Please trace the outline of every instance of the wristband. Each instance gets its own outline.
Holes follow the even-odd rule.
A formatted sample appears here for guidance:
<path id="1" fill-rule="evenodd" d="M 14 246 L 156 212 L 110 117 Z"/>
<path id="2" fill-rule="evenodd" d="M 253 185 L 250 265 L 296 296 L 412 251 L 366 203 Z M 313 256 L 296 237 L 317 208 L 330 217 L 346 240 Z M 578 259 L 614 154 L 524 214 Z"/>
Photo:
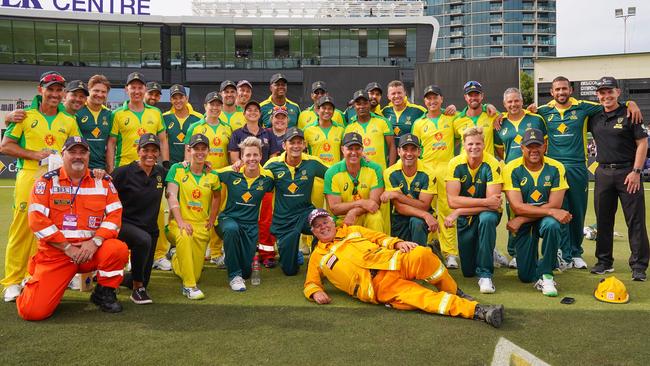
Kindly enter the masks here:
<path id="1" fill-rule="evenodd" d="M 638 168 L 634 168 L 633 171 L 633 172 L 637 174 L 641 174 L 642 173 L 642 169 Z"/>

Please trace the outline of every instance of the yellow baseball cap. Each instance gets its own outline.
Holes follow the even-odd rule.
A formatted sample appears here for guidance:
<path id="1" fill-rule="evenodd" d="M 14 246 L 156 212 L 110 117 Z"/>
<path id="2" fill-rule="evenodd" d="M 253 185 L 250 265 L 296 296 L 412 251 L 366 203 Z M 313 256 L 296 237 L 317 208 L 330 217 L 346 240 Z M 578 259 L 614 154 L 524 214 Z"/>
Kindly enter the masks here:
<path id="1" fill-rule="evenodd" d="M 594 292 L 594 297 L 598 300 L 604 302 L 612 303 L 621 304 L 629 302 L 629 295 L 624 284 L 618 279 L 614 275 L 605 279 L 601 279 L 599 283 Z"/>

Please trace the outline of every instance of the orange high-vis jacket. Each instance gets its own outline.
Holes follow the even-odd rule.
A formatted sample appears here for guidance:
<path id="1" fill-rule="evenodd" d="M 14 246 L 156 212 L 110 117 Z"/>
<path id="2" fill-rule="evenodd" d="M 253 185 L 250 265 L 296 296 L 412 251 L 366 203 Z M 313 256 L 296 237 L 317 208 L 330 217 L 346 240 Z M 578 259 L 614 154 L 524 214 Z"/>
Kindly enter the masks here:
<path id="1" fill-rule="evenodd" d="M 80 184 L 73 184 L 63 168 L 48 172 L 35 182 L 30 199 L 28 211 L 28 218 L 30 227 L 38 239 L 40 244 L 69 242 L 74 243 L 88 240 L 95 236 L 105 239 L 113 239 L 117 237 L 121 223 L 122 206 L 115 188 L 109 178 L 97 179 L 87 170 Z M 71 224 L 71 215 L 76 215 L 76 226 Z"/>
<path id="2" fill-rule="evenodd" d="M 381 270 L 399 270 L 401 265 L 400 256 L 402 252 L 394 249 L 395 244 L 403 240 L 359 226 L 343 226 L 337 230 L 335 239 L 329 243 L 319 242 L 310 256 L 303 293 L 309 300 L 314 293 L 323 290 L 321 275 L 325 276 L 335 287 L 364 302 L 377 303 L 372 284 L 370 269 Z"/>

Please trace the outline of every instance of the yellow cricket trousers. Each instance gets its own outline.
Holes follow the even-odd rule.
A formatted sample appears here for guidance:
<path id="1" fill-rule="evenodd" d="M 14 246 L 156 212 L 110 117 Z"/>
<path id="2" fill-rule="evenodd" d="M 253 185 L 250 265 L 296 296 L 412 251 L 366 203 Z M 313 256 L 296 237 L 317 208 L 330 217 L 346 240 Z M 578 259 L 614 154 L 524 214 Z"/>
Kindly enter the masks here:
<path id="1" fill-rule="evenodd" d="M 180 277 L 184 287 L 195 287 L 200 278 L 204 263 L 205 252 L 209 241 L 210 234 L 209 230 L 205 228 L 205 222 L 188 222 L 193 227 L 193 233 L 191 237 L 184 231 L 181 232 L 175 220 L 170 220 L 168 225 L 167 238 L 176 245 L 176 251 L 172 259 L 172 265 L 174 273 Z"/>

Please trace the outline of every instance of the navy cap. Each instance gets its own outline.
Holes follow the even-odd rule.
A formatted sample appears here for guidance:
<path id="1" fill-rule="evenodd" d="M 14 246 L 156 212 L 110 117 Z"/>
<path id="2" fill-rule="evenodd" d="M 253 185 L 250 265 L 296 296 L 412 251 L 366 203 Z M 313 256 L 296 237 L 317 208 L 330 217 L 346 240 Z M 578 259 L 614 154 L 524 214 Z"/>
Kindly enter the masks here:
<path id="1" fill-rule="evenodd" d="M 221 96 L 218 92 L 211 92 L 207 94 L 205 98 L 204 103 L 207 104 L 215 100 L 217 100 L 223 104 L 223 102 Z"/>
<path id="2" fill-rule="evenodd" d="M 146 133 L 141 136 L 140 137 L 138 143 L 138 148 L 142 148 L 147 145 L 156 145 L 159 149 L 161 145 L 159 137 L 155 134 L 150 133 Z"/>
<path id="3" fill-rule="evenodd" d="M 610 89 L 619 88 L 617 80 L 613 77 L 607 76 L 603 76 L 605 77 L 600 78 L 598 82 L 598 85 L 597 90 L 606 89 Z"/>
<path id="4" fill-rule="evenodd" d="M 237 88 L 237 84 L 230 80 L 224 80 L 220 85 L 220 91 L 224 91 L 226 88 L 230 86 L 236 89 Z"/>
<path id="5" fill-rule="evenodd" d="M 261 110 L 261 107 L 260 103 L 255 100 L 250 100 L 245 104 L 244 109 L 245 111 L 250 105 L 254 105 L 257 106 L 258 109 Z"/>
<path id="6" fill-rule="evenodd" d="M 429 93 L 433 93 L 438 95 L 442 95 L 442 93 L 440 87 L 434 84 L 427 86 L 424 90 L 424 96 L 426 97 Z"/>
<path id="7" fill-rule="evenodd" d="M 400 148 L 410 144 L 415 146 L 420 147 L 420 143 L 418 138 L 414 135 L 410 133 L 409 133 L 402 135 L 399 139 L 399 145 L 398 145 Z"/>
<path id="8" fill-rule="evenodd" d="M 66 139 L 62 148 L 62 151 L 65 151 L 73 147 L 78 145 L 82 146 L 86 148 L 86 150 L 89 150 L 89 145 L 85 138 L 78 136 L 71 136 Z"/>
<path id="9" fill-rule="evenodd" d="M 363 141 L 362 136 L 358 133 L 354 132 L 350 132 L 346 134 L 345 134 L 342 141 L 342 145 L 346 147 L 348 147 L 352 145 L 358 145 L 363 146 Z"/>
<path id="10" fill-rule="evenodd" d="M 251 83 L 247 80 L 241 80 L 237 83 L 236 87 L 238 88 L 245 85 L 251 88 L 252 89 L 253 87 Z"/>
<path id="11" fill-rule="evenodd" d="M 279 81 L 283 80 L 285 83 L 288 82 L 288 81 L 285 76 L 281 73 L 277 73 L 273 75 L 272 75 L 270 79 L 270 84 L 274 84 Z"/>
<path id="12" fill-rule="evenodd" d="M 526 130 L 522 139 L 521 144 L 523 146 L 527 146 L 531 144 L 536 144 L 543 145 L 544 143 L 544 135 L 542 131 L 538 129 L 534 128 L 531 128 Z"/>
<path id="13" fill-rule="evenodd" d="M 354 92 L 352 99 L 353 102 L 355 102 L 359 99 L 362 98 L 366 100 L 369 100 L 368 96 L 366 91 L 362 90 L 358 90 Z"/>
<path id="14" fill-rule="evenodd" d="M 90 95 L 89 94 L 88 89 L 84 82 L 80 80 L 73 80 L 69 82 L 68 83 L 64 89 L 67 92 L 73 92 L 79 90 L 83 91 L 86 96 Z"/>
<path id="15" fill-rule="evenodd" d="M 308 222 L 308 223 L 311 227 L 313 222 L 316 218 L 321 217 L 330 217 L 331 219 L 331 216 L 326 210 L 319 208 L 315 209 L 313 209 L 309 214 L 307 218 Z"/>
<path id="16" fill-rule="evenodd" d="M 209 147 L 209 139 L 203 134 L 196 134 L 191 137 L 188 146 L 191 148 L 197 145 L 198 144 L 204 144 Z"/>
<path id="17" fill-rule="evenodd" d="M 146 83 L 146 90 L 147 92 L 152 91 L 156 91 L 160 92 L 162 91 L 162 87 L 161 86 L 158 82 L 152 81 Z"/>
<path id="18" fill-rule="evenodd" d="M 170 92 L 170 97 L 176 94 L 180 94 L 184 96 L 186 96 L 186 92 L 184 86 L 179 84 L 175 84 L 171 86 L 169 90 Z"/>
<path id="19" fill-rule="evenodd" d="M 130 73 L 127 78 L 126 85 L 129 85 L 131 82 L 138 81 L 144 84 L 146 84 L 145 80 L 144 75 L 138 72 L 132 72 L 134 73 Z"/>
<path id="20" fill-rule="evenodd" d="M 311 89 L 312 93 L 313 93 L 319 89 L 325 91 L 323 92 L 327 92 L 327 90 L 326 83 L 322 81 L 317 81 L 313 83 L 312 82 Z"/>
<path id="21" fill-rule="evenodd" d="M 40 86 L 44 87 L 48 87 L 55 84 L 59 84 L 63 86 L 65 86 L 65 82 L 66 82 L 65 78 L 59 73 L 54 71 L 48 71 L 41 74 L 39 81 Z"/>
<path id="22" fill-rule="evenodd" d="M 334 100 L 332 97 L 328 96 L 323 96 L 318 99 L 318 103 L 317 101 L 319 107 L 327 103 L 331 104 L 334 108 L 335 107 Z"/>
<path id="23" fill-rule="evenodd" d="M 288 129 L 284 136 L 283 141 L 288 141 L 295 137 L 300 137 L 304 139 L 304 135 L 303 131 L 296 127 L 293 127 Z"/>
<path id="24" fill-rule="evenodd" d="M 383 95 L 383 91 L 380 85 L 376 82 L 371 82 L 367 84 L 364 90 L 367 93 L 373 90 L 378 89 Z"/>
<path id="25" fill-rule="evenodd" d="M 467 94 L 471 92 L 477 92 L 482 93 L 483 91 L 482 86 L 479 82 L 475 81 L 469 81 L 463 86 L 464 94 Z"/>

